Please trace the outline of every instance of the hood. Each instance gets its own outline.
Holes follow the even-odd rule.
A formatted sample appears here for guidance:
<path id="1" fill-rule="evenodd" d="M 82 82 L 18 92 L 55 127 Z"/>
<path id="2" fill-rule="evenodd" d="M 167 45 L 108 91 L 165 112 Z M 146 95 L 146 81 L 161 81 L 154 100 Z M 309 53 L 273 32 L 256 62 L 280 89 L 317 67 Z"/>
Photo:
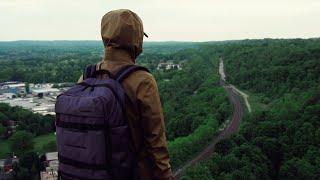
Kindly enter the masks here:
<path id="1" fill-rule="evenodd" d="M 120 9 L 118 10 L 111 11 L 104 15 L 101 22 L 101 34 L 102 38 L 105 48 L 117 48 L 127 50 L 130 54 L 134 60 L 142 51 L 143 38 L 144 34 L 142 21 L 141 20 L 136 13 L 126 9 Z"/>

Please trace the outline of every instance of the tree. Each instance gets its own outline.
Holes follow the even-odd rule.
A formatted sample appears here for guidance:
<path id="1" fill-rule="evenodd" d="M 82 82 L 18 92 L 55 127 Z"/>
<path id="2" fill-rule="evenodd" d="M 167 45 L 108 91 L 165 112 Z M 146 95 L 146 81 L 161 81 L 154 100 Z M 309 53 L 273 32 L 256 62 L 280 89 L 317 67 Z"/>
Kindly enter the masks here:
<path id="1" fill-rule="evenodd" d="M 282 167 L 281 165 L 280 172 L 280 178 L 289 179 L 316 179 L 316 171 L 315 167 L 310 164 L 306 159 L 293 158 L 285 162 L 284 163 Z"/>
<path id="2" fill-rule="evenodd" d="M 8 118 L 5 114 L 1 112 L 2 106 L 1 108 L 1 103 L 0 105 L 0 124 L 4 125 L 4 123 L 7 119 L 8 121 Z M 4 105 L 3 108 L 5 108 Z"/>
<path id="3" fill-rule="evenodd" d="M 207 180 L 211 180 L 213 179 L 208 168 L 205 166 L 197 165 L 197 166 L 189 168 L 190 169 L 187 169 L 185 176 L 184 176 L 180 179 L 185 180 L 192 180 L 196 179 Z"/>
<path id="4" fill-rule="evenodd" d="M 40 163 L 39 156 L 34 152 L 28 152 L 21 156 L 20 161 L 20 166 L 24 168 L 28 169 L 29 175 L 33 179 L 39 179 L 38 176 L 39 176 L 40 168 Z"/>
<path id="5" fill-rule="evenodd" d="M 6 129 L 1 123 L 0 126 L 0 137 L 5 133 Z"/>
<path id="6" fill-rule="evenodd" d="M 11 151 L 15 153 L 16 154 L 21 155 L 33 149 L 34 145 L 33 139 L 33 135 L 31 133 L 24 131 L 17 131 L 16 133 L 12 135 L 9 139 Z"/>
<path id="7" fill-rule="evenodd" d="M 224 155 L 226 155 L 234 145 L 233 146 L 233 141 L 230 140 L 230 139 L 227 139 L 223 140 L 216 144 L 215 148 L 217 153 Z"/>

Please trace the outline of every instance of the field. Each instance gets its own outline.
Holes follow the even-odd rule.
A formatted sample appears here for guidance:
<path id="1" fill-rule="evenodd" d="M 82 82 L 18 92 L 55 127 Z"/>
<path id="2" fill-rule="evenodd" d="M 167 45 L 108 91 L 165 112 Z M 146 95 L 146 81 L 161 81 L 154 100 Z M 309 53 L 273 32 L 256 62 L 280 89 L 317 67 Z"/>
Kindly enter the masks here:
<path id="1" fill-rule="evenodd" d="M 43 135 L 35 137 L 34 140 L 35 144 L 34 146 L 34 150 L 39 153 L 44 153 L 42 149 L 43 145 L 55 140 L 56 137 L 55 137 L 54 133 L 50 133 L 50 134 Z"/>

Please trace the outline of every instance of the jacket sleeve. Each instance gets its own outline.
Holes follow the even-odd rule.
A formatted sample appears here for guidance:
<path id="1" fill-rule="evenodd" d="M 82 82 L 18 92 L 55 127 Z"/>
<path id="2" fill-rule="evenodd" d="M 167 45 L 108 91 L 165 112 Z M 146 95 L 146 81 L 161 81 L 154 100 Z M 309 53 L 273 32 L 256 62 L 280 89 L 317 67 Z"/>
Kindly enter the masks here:
<path id="1" fill-rule="evenodd" d="M 153 177 L 153 179 L 172 179 L 172 175 L 171 168 L 169 162 L 169 156 L 166 139 L 165 132 L 165 127 L 163 113 L 162 109 L 158 90 L 157 85 L 155 79 L 151 76 L 141 83 L 138 88 L 137 95 L 138 106 L 140 110 L 141 114 L 141 124 L 143 132 L 143 139 L 146 155 L 149 160 L 151 173 L 150 173 Z"/>

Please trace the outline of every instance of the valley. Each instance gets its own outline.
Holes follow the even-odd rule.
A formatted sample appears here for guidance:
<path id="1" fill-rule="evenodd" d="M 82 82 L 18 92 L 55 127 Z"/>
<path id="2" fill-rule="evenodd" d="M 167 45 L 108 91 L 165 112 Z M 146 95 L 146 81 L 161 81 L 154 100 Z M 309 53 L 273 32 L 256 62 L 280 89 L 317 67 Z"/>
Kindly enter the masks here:
<path id="1" fill-rule="evenodd" d="M 320 86 L 320 39 L 270 39 L 193 43 L 147 43 L 144 51 L 137 60 L 138 64 L 147 67 L 152 73 L 157 81 L 164 113 L 169 151 L 172 169 L 175 173 L 175 179 L 201 179 L 205 180 L 218 179 L 313 179 L 319 178 L 320 150 L 320 113 Z M 60 85 L 65 83 L 71 86 L 76 82 L 85 66 L 101 60 L 103 48 L 99 42 L 95 41 L 72 42 L 68 41 L 46 42 L 4 42 L 0 42 L 0 82 L 16 81 L 28 84 L 49 84 L 60 89 L 67 88 Z M 54 114 L 42 115 L 23 108 L 0 103 L 0 158 L 11 158 L 13 153 L 23 161 L 31 158 L 35 159 L 29 164 L 19 164 L 20 172 L 26 172 L 38 163 L 41 155 L 46 152 L 56 151 L 54 136 Z M 42 97 L 35 97 L 39 103 L 43 101 Z M 30 172 L 29 176 L 36 176 Z M 20 148 L 21 141 L 24 146 Z"/>

